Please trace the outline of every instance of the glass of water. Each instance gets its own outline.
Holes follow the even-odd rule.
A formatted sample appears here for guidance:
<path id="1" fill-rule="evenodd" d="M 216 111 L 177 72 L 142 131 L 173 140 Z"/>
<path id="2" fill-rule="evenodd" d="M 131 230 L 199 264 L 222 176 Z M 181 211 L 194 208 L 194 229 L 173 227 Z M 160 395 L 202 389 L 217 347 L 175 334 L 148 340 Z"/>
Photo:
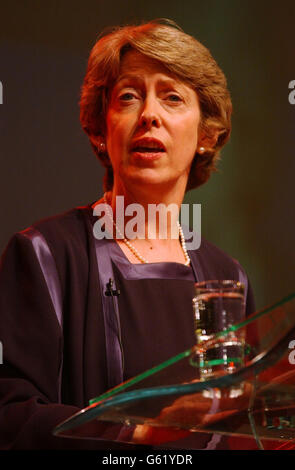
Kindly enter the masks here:
<path id="1" fill-rule="evenodd" d="M 208 380 L 226 374 L 234 372 L 243 366 L 244 360 L 245 334 L 243 329 L 235 331 L 234 329 L 223 336 L 222 335 L 214 342 L 217 334 L 231 329 L 232 326 L 242 321 L 245 316 L 245 303 L 244 286 L 241 282 L 230 280 L 212 280 L 195 284 L 196 294 L 193 300 L 195 330 L 197 345 L 200 345 L 199 351 L 200 377 L 201 380 Z M 214 339 L 209 341 L 206 347 L 206 341 Z"/>

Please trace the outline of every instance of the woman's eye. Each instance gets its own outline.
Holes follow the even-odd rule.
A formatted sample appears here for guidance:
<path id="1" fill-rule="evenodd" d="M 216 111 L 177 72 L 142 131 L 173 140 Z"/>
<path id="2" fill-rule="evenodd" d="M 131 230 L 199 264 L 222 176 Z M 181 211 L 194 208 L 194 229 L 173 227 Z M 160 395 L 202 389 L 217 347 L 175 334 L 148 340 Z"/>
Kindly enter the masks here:
<path id="1" fill-rule="evenodd" d="M 171 94 L 170 95 L 169 94 L 167 98 L 169 101 L 176 102 L 181 102 L 182 100 L 180 96 L 175 94 Z"/>
<path id="2" fill-rule="evenodd" d="M 136 97 L 135 96 L 133 93 L 127 92 L 120 95 L 119 99 L 122 101 L 129 101 Z"/>

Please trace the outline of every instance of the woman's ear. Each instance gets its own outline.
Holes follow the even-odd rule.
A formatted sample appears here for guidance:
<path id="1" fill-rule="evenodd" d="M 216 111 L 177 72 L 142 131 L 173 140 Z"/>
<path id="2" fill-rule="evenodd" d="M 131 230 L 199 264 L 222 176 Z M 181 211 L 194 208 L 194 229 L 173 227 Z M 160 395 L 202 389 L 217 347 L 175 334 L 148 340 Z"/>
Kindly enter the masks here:
<path id="1" fill-rule="evenodd" d="M 89 137 L 90 140 L 92 145 L 97 148 L 98 153 L 105 153 L 106 151 L 106 146 L 105 139 L 103 136 L 99 135 L 94 135 L 93 134 L 89 135 Z"/>
<path id="2" fill-rule="evenodd" d="M 198 140 L 197 153 L 201 153 L 200 154 L 204 153 L 208 150 L 212 151 L 215 147 L 219 136 L 219 131 L 216 129 L 214 129 L 206 132 L 203 129 L 200 133 Z"/>

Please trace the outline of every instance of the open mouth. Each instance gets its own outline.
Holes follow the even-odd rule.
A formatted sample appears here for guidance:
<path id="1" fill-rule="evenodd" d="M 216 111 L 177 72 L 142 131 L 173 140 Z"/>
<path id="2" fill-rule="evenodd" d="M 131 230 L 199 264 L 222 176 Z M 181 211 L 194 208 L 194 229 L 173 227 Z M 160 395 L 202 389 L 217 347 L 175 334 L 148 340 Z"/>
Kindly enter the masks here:
<path id="1" fill-rule="evenodd" d="M 152 147 L 134 147 L 133 149 L 132 147 L 132 152 L 145 153 L 156 153 L 162 152 L 166 151 L 162 148 Z"/>
<path id="2" fill-rule="evenodd" d="M 144 154 L 148 154 L 163 153 L 166 151 L 165 147 L 163 143 L 157 139 L 148 137 L 144 138 L 139 139 L 132 143 L 131 147 L 131 151 L 137 153 Z"/>

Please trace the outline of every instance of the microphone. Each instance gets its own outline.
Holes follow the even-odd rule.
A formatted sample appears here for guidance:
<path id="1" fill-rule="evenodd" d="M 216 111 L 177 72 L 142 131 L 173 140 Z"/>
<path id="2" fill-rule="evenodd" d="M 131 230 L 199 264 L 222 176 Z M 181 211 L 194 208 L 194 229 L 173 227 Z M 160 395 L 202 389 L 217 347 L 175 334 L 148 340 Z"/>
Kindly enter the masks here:
<path id="1" fill-rule="evenodd" d="M 114 297 L 114 296 L 118 297 L 120 294 L 120 290 L 113 289 L 113 280 L 110 278 L 108 283 L 106 285 L 106 289 L 105 294 L 106 296 L 110 296 Z"/>

